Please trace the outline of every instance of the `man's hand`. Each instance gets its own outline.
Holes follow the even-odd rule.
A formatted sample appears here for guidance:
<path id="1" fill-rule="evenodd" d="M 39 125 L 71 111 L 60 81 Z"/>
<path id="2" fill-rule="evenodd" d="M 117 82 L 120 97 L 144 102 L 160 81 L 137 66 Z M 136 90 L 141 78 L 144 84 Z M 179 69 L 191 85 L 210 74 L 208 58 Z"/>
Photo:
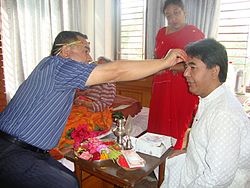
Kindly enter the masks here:
<path id="1" fill-rule="evenodd" d="M 185 69 L 184 65 L 186 64 L 183 62 L 181 62 L 171 67 L 169 70 L 172 71 L 172 72 L 174 75 L 181 72 L 183 73 Z"/>
<path id="2" fill-rule="evenodd" d="M 187 55 L 184 50 L 180 49 L 173 49 L 169 50 L 165 57 L 163 59 L 170 63 L 171 65 L 172 66 L 173 66 L 181 62 L 185 62 L 187 59 Z"/>

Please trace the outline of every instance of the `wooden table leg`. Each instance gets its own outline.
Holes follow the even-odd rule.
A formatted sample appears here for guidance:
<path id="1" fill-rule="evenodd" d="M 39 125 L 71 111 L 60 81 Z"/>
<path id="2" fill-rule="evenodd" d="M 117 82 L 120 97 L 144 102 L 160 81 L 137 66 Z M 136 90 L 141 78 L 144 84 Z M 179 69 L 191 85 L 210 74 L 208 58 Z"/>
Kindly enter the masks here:
<path id="1" fill-rule="evenodd" d="M 74 163 L 75 165 L 74 164 L 75 168 L 75 173 L 79 183 L 80 188 L 84 187 L 82 185 L 82 171 L 77 163 Z"/>
<path id="2" fill-rule="evenodd" d="M 159 166 L 159 177 L 158 184 L 158 188 L 160 188 L 161 185 L 164 180 L 165 176 L 165 168 L 166 160 L 164 160 Z"/>

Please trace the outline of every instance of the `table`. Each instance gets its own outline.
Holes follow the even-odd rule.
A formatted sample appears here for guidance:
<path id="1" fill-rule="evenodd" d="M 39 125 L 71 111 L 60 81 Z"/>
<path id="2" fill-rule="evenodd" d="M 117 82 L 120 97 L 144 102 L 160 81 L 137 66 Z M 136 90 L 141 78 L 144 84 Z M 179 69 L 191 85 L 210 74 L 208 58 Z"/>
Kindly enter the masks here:
<path id="1" fill-rule="evenodd" d="M 141 181 L 144 177 L 149 175 L 153 170 L 159 166 L 159 173 L 158 186 L 159 188 L 164 179 L 166 159 L 174 149 L 170 148 L 163 154 L 161 158 L 159 158 L 137 152 L 146 162 L 145 167 L 141 168 L 131 171 L 125 170 L 119 166 L 111 160 L 107 160 L 98 162 L 94 161 L 88 161 L 81 159 L 75 157 L 73 152 L 69 153 L 65 157 L 70 161 L 74 162 L 75 166 L 76 175 L 80 183 L 80 187 L 82 187 L 81 182 L 82 175 L 83 171 L 95 176 L 114 185 L 118 187 L 133 187 Z"/>

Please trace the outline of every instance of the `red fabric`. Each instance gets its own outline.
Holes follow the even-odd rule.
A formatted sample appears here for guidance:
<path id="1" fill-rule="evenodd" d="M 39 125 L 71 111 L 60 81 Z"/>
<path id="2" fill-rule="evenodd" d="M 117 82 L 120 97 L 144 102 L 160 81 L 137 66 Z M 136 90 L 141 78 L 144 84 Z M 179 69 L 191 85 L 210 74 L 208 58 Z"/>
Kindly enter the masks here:
<path id="1" fill-rule="evenodd" d="M 171 71 L 166 71 L 161 74 L 155 75 L 153 80 L 152 91 L 152 95 L 151 99 L 149 117 L 148 128 L 148 132 L 156 133 L 174 137 L 178 139 L 174 149 L 181 149 L 184 136 L 187 129 L 192 120 L 193 114 L 194 114 L 198 104 L 198 97 L 191 94 L 188 90 L 188 86 L 186 81 L 182 73 L 178 73 L 174 75 Z M 179 31 L 169 34 L 165 35 L 166 28 L 161 28 L 158 32 L 156 39 L 156 43 L 155 52 L 156 58 L 163 58 L 170 49 L 175 48 L 179 48 L 183 49 L 188 43 L 196 41 L 204 38 L 204 34 L 194 26 L 188 25 Z"/>

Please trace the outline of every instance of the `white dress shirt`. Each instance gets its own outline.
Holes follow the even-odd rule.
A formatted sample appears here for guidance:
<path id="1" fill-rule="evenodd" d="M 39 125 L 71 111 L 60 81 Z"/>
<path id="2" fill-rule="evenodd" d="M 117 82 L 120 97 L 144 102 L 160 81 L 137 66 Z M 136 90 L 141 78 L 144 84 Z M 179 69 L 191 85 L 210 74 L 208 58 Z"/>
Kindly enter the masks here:
<path id="1" fill-rule="evenodd" d="M 206 97 L 200 99 L 198 110 L 193 123 L 190 135 L 187 153 L 185 157 L 178 157 L 182 161 L 168 159 L 166 171 L 166 182 L 161 186 L 172 188 L 176 187 L 195 188 L 206 188 L 210 187 L 217 188 L 250 188 L 250 122 L 240 103 L 224 84 L 223 84 Z M 174 168 L 172 162 L 178 166 L 182 165 L 183 166 Z"/>

